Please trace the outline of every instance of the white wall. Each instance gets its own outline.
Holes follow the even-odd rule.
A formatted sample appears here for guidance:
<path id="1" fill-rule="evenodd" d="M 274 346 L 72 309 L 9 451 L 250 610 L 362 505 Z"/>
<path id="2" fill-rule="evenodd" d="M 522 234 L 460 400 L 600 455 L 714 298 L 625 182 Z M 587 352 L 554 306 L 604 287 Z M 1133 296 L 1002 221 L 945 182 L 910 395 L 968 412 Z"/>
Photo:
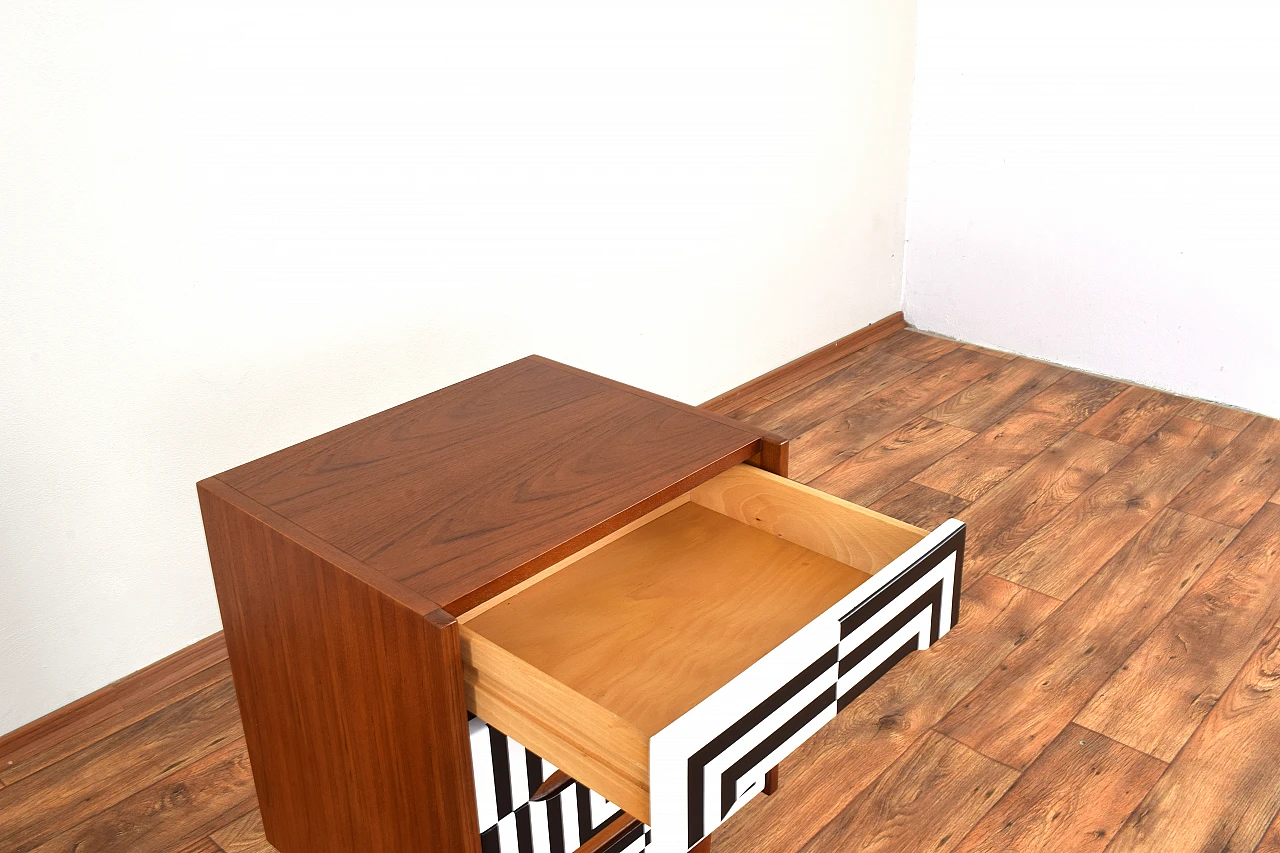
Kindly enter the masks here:
<path id="1" fill-rule="evenodd" d="M 1280 417 L 1280 332 L 1280 49 L 1280 7 L 1275 2 L 1114 0 L 921 0 L 912 138 L 905 296 L 908 321 L 929 330 Z"/>
<path id="2" fill-rule="evenodd" d="M 220 628 L 195 500 L 195 480 L 533 351 L 696 403 L 899 309 L 914 9 L 911 0 L 748 3 L 266 3 L 78 2 L 8 2 L 0 12 L 0 672 L 0 732 L 10 730 Z"/>

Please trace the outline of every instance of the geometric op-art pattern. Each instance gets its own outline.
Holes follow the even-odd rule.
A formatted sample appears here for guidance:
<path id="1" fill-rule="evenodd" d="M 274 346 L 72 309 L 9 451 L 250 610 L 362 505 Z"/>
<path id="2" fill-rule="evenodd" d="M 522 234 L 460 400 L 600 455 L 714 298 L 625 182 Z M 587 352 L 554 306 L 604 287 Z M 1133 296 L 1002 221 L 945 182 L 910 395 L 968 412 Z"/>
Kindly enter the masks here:
<path id="1" fill-rule="evenodd" d="M 620 809 L 584 786 L 575 783 L 544 802 L 530 802 L 531 795 L 557 768 L 473 715 L 469 724 L 472 755 L 480 820 L 482 853 L 572 853 L 621 813 Z M 620 839 L 601 853 L 639 853 L 646 850 L 646 833 L 642 829 Z"/>
<path id="2" fill-rule="evenodd" d="M 604 853 L 685 853 L 763 789 L 766 774 L 909 653 L 935 643 L 957 621 L 965 526 L 952 518 L 825 612 L 650 740 L 650 804 L 653 826 L 617 843 Z M 618 808 L 577 783 L 544 803 L 530 803 L 529 796 L 555 768 L 474 717 L 470 728 L 484 853 L 572 853 L 620 812 Z"/>
<path id="3" fill-rule="evenodd" d="M 962 521 L 949 520 L 757 662 L 650 740 L 650 764 L 652 829 L 650 853 L 684 853 L 762 790 L 766 774 L 911 651 L 926 648 L 949 630 L 958 617 L 959 591 L 965 529 Z"/>

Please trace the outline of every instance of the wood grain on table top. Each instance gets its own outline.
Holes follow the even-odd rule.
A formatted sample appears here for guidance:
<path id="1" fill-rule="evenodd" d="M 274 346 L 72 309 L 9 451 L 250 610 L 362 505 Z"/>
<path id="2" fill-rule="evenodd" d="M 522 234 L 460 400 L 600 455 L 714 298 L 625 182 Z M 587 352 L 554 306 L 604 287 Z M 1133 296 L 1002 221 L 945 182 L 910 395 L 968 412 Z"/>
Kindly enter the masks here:
<path id="1" fill-rule="evenodd" d="M 537 357 L 529 357 L 364 419 L 220 474 L 226 484 L 456 615 L 757 452 L 767 432 Z"/>

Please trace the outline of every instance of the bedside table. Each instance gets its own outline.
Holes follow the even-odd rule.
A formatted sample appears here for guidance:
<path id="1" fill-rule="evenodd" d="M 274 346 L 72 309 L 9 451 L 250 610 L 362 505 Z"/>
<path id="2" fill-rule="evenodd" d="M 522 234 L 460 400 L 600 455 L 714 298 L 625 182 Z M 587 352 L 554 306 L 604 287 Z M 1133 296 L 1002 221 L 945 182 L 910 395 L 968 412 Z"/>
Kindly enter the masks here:
<path id="1" fill-rule="evenodd" d="M 772 783 L 771 769 L 905 655 L 937 640 L 957 620 L 964 526 L 954 519 L 929 533 L 788 480 L 785 439 L 534 355 L 202 481 L 198 490 L 241 715 L 268 840 L 283 853 L 471 853 L 551 851 L 680 853 L 704 845 L 714 828 Z"/>

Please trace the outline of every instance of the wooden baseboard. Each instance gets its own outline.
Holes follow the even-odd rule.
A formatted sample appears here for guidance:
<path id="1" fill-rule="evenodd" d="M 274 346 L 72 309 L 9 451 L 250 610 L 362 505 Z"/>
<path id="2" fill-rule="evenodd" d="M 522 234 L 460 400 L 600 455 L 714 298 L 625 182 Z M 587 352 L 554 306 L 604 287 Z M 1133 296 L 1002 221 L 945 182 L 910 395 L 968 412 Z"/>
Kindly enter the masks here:
<path id="1" fill-rule="evenodd" d="M 121 711 L 126 702 L 158 691 L 226 658 L 224 636 L 219 632 L 5 735 L 0 735 L 0 760 L 18 760 L 113 716 Z M 720 414 L 727 414 L 745 403 L 807 376 L 820 373 L 832 363 L 849 354 L 905 327 L 903 314 L 899 312 L 801 357 L 704 403 L 701 407 Z"/>
<path id="2" fill-rule="evenodd" d="M 25 759 L 49 746 L 125 711 L 127 704 L 165 689 L 186 678 L 226 659 L 227 651 L 222 632 L 218 632 L 169 656 L 0 737 L 0 766 Z"/>
<path id="3" fill-rule="evenodd" d="M 786 385 L 822 371 L 832 363 L 851 353 L 906 327 L 903 312 L 897 312 L 838 340 L 822 347 L 703 403 L 700 407 L 721 414 L 727 414 L 747 403 Z"/>

